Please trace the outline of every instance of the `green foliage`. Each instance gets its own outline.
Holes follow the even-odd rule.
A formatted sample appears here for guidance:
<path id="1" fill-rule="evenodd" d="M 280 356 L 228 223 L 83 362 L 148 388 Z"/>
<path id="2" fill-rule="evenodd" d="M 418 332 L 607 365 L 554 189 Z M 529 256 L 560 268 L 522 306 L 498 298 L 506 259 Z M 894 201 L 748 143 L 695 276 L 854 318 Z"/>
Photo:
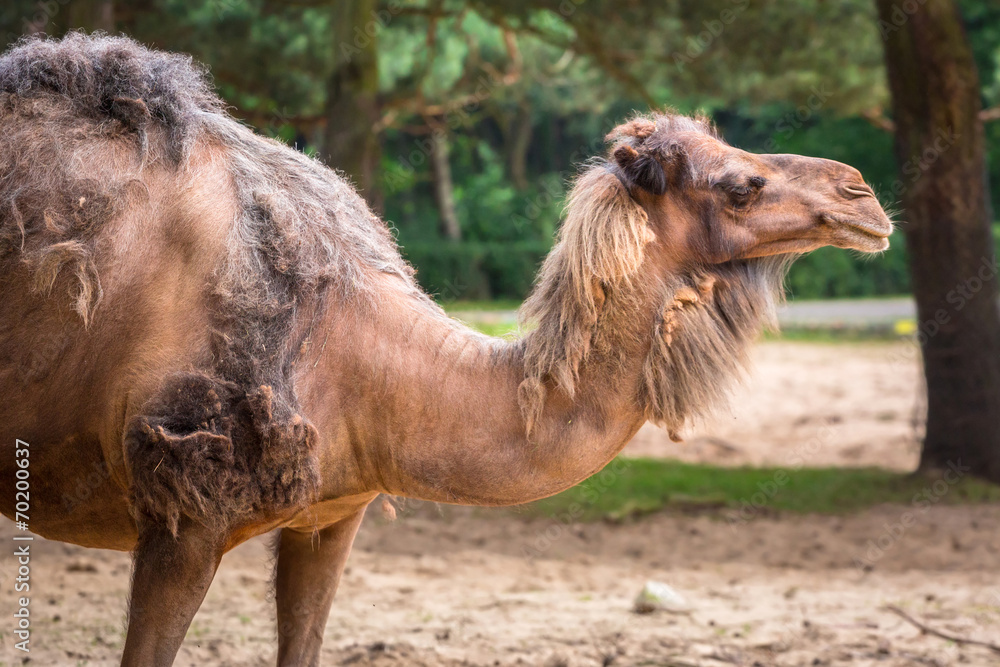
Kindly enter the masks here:
<path id="1" fill-rule="evenodd" d="M 505 298 L 519 300 L 526 296 L 538 267 L 549 250 L 547 243 L 480 243 L 476 242 L 454 243 L 437 242 L 403 244 L 402 253 L 417 269 L 417 278 L 423 288 L 440 300 Z"/>
<path id="2" fill-rule="evenodd" d="M 790 298 L 805 299 L 864 297 L 908 294 L 910 290 L 910 283 L 905 246 L 901 233 L 893 235 L 891 249 L 876 257 L 862 255 L 830 247 L 823 248 L 797 260 L 789 272 L 786 285 Z"/>
<path id="3" fill-rule="evenodd" d="M 666 509 L 743 510 L 749 519 L 775 512 L 840 514 L 854 512 L 883 503 L 914 504 L 926 490 L 932 489 L 935 480 L 919 475 L 903 474 L 876 468 L 723 468 L 706 465 L 681 463 L 669 460 L 620 457 L 594 476 L 569 490 L 527 506 L 527 512 L 537 516 L 575 516 L 580 520 L 619 519 Z M 937 503 L 948 504 L 1000 502 L 1000 486 L 965 476 L 943 493 L 930 492 Z"/>
<path id="4" fill-rule="evenodd" d="M 378 0 L 371 21 L 348 20 L 350 3 L 304 0 L 288 3 L 275 0 L 146 0 L 136 3 L 113 2 L 120 30 L 156 47 L 188 52 L 209 66 L 217 87 L 237 115 L 260 130 L 324 158 L 336 152 L 326 146 L 333 76 L 358 43 L 376 43 L 380 114 L 382 197 L 375 196 L 427 288 L 442 295 L 524 297 L 537 264 L 557 229 L 567 182 L 586 159 L 604 151 L 603 134 L 634 111 L 669 106 L 684 112 L 702 110 L 712 115 L 731 144 L 756 152 L 790 152 L 839 160 L 858 167 L 878 192 L 889 193 L 897 177 L 891 134 L 863 119 L 862 112 L 887 105 L 881 41 L 871 0 L 759 2 L 743 0 L 675 0 L 621 3 L 615 0 L 442 0 Z M 903 241 L 897 237 L 889 253 L 867 261 L 837 250 L 822 250 L 797 262 L 788 281 L 796 298 L 901 294 L 909 290 Z M 1000 104 L 1000 9 L 993 0 L 960 0 L 987 107 Z M 57 34 L 67 28 L 66 1 L 9 0 L 0 7 L 0 37 L 7 44 L 26 31 L 43 29 Z M 462 243 L 443 243 L 439 210 L 434 195 L 427 140 L 432 126 L 447 132 L 455 212 L 461 228 Z M 1000 121 L 985 126 L 990 182 L 1000 192 Z"/>

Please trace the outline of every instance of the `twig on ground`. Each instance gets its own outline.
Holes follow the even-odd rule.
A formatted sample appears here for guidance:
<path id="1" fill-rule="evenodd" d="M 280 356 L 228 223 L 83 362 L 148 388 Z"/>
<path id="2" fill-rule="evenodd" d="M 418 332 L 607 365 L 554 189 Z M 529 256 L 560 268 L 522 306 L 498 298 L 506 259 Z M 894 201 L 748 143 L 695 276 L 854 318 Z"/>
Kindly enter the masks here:
<path id="1" fill-rule="evenodd" d="M 887 605 L 885 609 L 899 616 L 925 633 L 932 635 L 964 645 L 972 645 L 985 647 L 995 653 L 1000 654 L 1000 645 L 989 642 L 967 638 L 956 635 L 935 629 L 916 619 L 895 605 Z"/>

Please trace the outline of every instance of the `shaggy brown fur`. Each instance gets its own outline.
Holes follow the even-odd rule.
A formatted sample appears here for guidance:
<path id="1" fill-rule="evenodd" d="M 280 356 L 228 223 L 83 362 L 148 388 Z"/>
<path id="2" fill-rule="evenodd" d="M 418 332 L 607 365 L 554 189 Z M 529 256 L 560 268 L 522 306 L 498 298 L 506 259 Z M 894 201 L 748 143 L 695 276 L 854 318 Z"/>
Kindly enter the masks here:
<path id="1" fill-rule="evenodd" d="M 715 185 L 721 178 L 725 145 L 706 119 L 669 115 L 635 118 L 612 131 L 606 139 L 616 142 L 606 159 L 596 161 L 576 180 L 567 202 L 566 215 L 557 244 L 545 262 L 521 314 L 525 322 L 537 324 L 537 330 L 525 340 L 525 377 L 518 394 L 529 433 L 543 412 L 548 385 L 573 396 L 581 364 L 596 346 L 612 355 L 635 333 L 621 326 L 621 316 L 602 316 L 602 311 L 628 311 L 627 320 L 635 320 L 641 291 L 634 283 L 646 259 L 645 248 L 655 238 L 638 191 L 680 199 L 694 199 L 693 190 Z M 724 406 L 730 385 L 748 369 L 748 349 L 764 327 L 776 326 L 775 307 L 781 299 L 784 274 L 797 254 L 787 253 L 780 256 L 722 262 L 685 262 L 674 274 L 639 277 L 655 284 L 656 300 L 661 303 L 651 333 L 652 341 L 635 398 L 649 419 L 666 427 L 674 438 L 686 422 Z M 724 238 L 715 238 L 713 242 L 730 249 Z"/>
<path id="2" fill-rule="evenodd" d="M 162 163 L 181 170 L 197 142 L 221 145 L 238 198 L 238 216 L 226 258 L 211 288 L 216 335 L 215 368 L 166 385 L 128 428 L 126 452 L 138 510 L 166 518 L 174 528 L 181 513 L 206 522 L 234 523 L 267 506 L 302 505 L 312 496 L 318 478 L 310 429 L 296 409 L 297 400 L 288 380 L 298 353 L 312 326 L 295 320 L 323 310 L 326 300 L 359 298 L 371 288 L 370 269 L 393 274 L 418 291 L 387 230 L 348 185 L 305 156 L 257 136 L 224 113 L 203 72 L 186 57 L 150 51 L 125 38 L 94 39 L 72 33 L 62 40 L 27 39 L 0 60 L 0 115 L 4 123 L 0 149 L 0 263 L 23 262 L 34 268 L 36 289 L 49 293 L 63 273 L 75 276 L 71 303 L 86 324 L 98 314 L 103 289 L 95 263 L 102 228 L 138 198 L 147 197 L 142 172 Z M 94 147 L 100 141 L 131 146 L 136 162 L 115 181 L 102 183 L 90 177 L 89 160 L 109 159 Z M 263 391 L 269 395 L 259 415 L 248 408 Z M 212 413 L 216 431 L 200 429 L 206 410 Z M 172 415 L 169 428 L 161 424 L 164 409 Z M 243 436 L 229 441 L 229 429 L 237 429 Z"/>
<path id="3" fill-rule="evenodd" d="M 250 392 L 242 391 L 234 384 L 218 382 L 205 375 L 186 373 L 166 378 L 161 393 L 144 406 L 144 414 L 132 421 L 125 439 L 126 456 L 132 463 L 133 502 L 137 512 L 164 519 L 175 534 L 182 515 L 217 524 L 216 529 L 238 520 L 249 520 L 255 513 L 301 504 L 312 496 L 320 481 L 315 463 L 317 438 L 315 429 L 298 414 L 282 419 L 274 418 L 275 399 L 272 387 L 264 385 Z"/>
<path id="4" fill-rule="evenodd" d="M 782 281 L 791 258 L 782 257 L 729 263 L 678 277 L 677 283 L 664 290 L 663 308 L 654 328 L 653 343 L 644 366 L 641 399 L 649 419 L 666 427 L 673 438 L 688 421 L 725 407 L 729 387 L 749 369 L 749 349 L 763 328 L 776 326 L 775 307 L 782 294 Z"/>
<path id="5" fill-rule="evenodd" d="M 631 288 L 631 281 L 642 264 L 644 246 L 653 240 L 646 213 L 630 199 L 624 185 L 604 167 L 597 166 L 581 176 L 569 196 L 566 218 L 560 230 L 559 240 L 542 267 L 537 286 L 523 307 L 521 315 L 528 321 L 536 320 L 538 327 L 525 341 L 525 379 L 519 389 L 529 434 L 541 414 L 545 393 L 544 382 L 549 379 L 573 397 L 581 362 L 587 357 L 598 328 L 601 310 L 609 291 L 627 293 Z"/>
<path id="6" fill-rule="evenodd" d="M 609 297 L 631 309 L 636 274 L 644 259 L 643 247 L 653 239 L 645 213 L 604 163 L 591 168 L 577 180 L 568 200 L 567 213 L 558 242 L 541 269 L 537 286 L 520 313 L 526 322 L 536 322 L 538 328 L 525 340 L 525 379 L 519 391 L 529 433 L 543 410 L 548 379 L 572 397 L 580 366 L 594 344 L 611 351 L 618 346 L 622 332 L 614 318 L 599 316 Z M 668 280 L 660 290 L 662 306 L 652 332 L 653 343 L 645 363 L 643 385 L 636 388 L 636 400 L 643 406 L 649 419 L 666 427 L 674 435 L 687 421 L 723 407 L 729 386 L 749 367 L 748 349 L 764 327 L 776 325 L 775 306 L 781 298 L 784 273 L 794 257 L 781 257 L 695 267 Z"/>

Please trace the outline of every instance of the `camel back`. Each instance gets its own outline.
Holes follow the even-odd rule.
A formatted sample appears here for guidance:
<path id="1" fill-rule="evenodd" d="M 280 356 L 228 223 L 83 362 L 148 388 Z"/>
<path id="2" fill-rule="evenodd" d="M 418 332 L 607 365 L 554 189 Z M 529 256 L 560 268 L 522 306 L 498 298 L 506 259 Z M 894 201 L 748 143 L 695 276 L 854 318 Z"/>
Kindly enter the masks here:
<path id="1" fill-rule="evenodd" d="M 35 272 L 37 288 L 50 291 L 60 274 L 75 276 L 72 305 L 88 326 L 102 318 L 99 242 L 115 243 L 106 236 L 107 222 L 124 212 L 149 187 L 142 180 L 149 169 L 183 170 L 194 153 L 208 146 L 222 154 L 235 190 L 236 215 L 224 257 L 214 272 L 207 300 L 212 305 L 214 366 L 165 378 L 163 387 L 127 426 L 126 456 L 136 508 L 142 512 L 166 517 L 175 528 L 182 514 L 204 521 L 235 522 L 259 509 L 303 504 L 317 483 L 314 429 L 299 415 L 291 379 L 292 369 L 315 320 L 329 307 L 373 307 L 372 291 L 379 273 L 397 276 L 405 290 L 420 293 L 385 224 L 375 217 L 351 186 L 329 168 L 282 144 L 256 135 L 226 114 L 205 73 L 187 57 L 149 50 L 125 37 L 90 37 L 74 33 L 60 40 L 26 39 L 0 58 L 0 271 L 22 261 Z M 137 168 L 100 181 L 88 176 L 86 159 L 103 159 L 99 154 L 74 152 L 82 136 L 91 144 L 124 145 L 135 151 Z"/>

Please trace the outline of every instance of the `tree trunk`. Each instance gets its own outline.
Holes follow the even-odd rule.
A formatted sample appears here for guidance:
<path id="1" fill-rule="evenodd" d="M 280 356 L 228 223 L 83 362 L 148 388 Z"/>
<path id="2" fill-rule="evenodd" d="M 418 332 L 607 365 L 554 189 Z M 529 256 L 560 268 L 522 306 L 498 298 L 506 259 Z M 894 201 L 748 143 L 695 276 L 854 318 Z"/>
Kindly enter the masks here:
<path id="1" fill-rule="evenodd" d="M 433 129 L 430 136 L 430 158 L 435 201 L 439 212 L 441 223 L 441 230 L 444 237 L 451 241 L 461 241 L 461 231 L 454 203 L 452 173 L 450 168 L 447 136 L 443 129 Z"/>
<path id="2" fill-rule="evenodd" d="M 919 321 L 919 334 L 928 394 L 927 426 L 921 461 L 921 469 L 945 468 L 952 464 L 971 467 L 971 473 L 1000 482 L 1000 317 L 997 274 L 986 185 L 979 82 L 958 9 L 953 0 L 924 0 L 920 3 L 902 3 L 897 0 L 876 0 L 885 44 L 886 63 L 896 126 L 895 147 L 901 173 L 891 196 L 900 196 L 905 212 L 905 231 Z"/>
<path id="3" fill-rule="evenodd" d="M 507 139 L 508 144 L 507 159 L 508 173 L 515 188 L 522 190 L 528 187 L 527 166 L 527 155 L 532 136 L 531 113 L 530 107 L 526 101 L 520 101 L 516 115 L 510 123 Z"/>
<path id="4" fill-rule="evenodd" d="M 376 45 L 378 36 L 388 20 L 380 17 L 376 7 L 376 0 L 357 0 L 352 2 L 334 2 L 332 6 L 336 65 L 327 83 L 326 122 L 323 139 L 322 153 L 328 164 L 346 174 L 376 210 L 381 209 L 381 195 L 377 188 L 376 173 L 380 156 L 380 146 L 375 127 L 380 118 Z"/>
<path id="5" fill-rule="evenodd" d="M 74 0 L 66 5 L 67 21 L 67 30 L 83 29 L 88 33 L 99 30 L 111 34 L 115 32 L 115 19 L 114 2 L 110 0 Z"/>

